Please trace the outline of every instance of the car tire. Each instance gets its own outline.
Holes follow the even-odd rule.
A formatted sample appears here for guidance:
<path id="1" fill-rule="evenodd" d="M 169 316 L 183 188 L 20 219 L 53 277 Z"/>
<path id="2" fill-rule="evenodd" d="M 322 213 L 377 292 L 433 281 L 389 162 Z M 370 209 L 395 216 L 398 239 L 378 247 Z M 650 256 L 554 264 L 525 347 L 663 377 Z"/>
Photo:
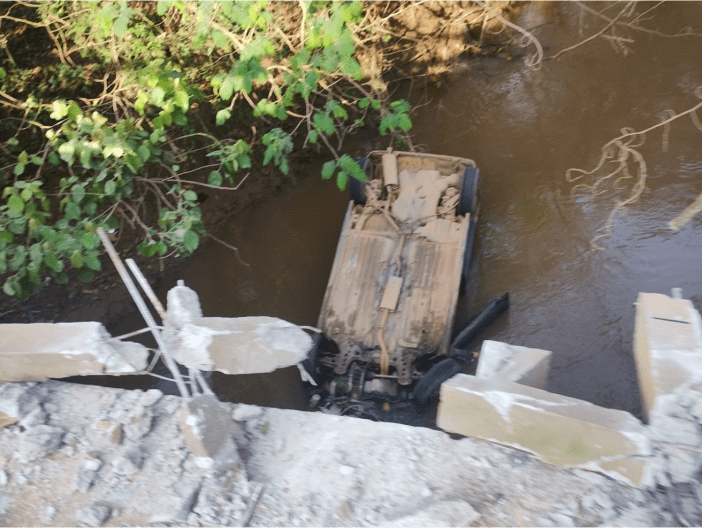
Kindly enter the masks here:
<path id="1" fill-rule="evenodd" d="M 463 367 L 454 358 L 446 358 L 435 365 L 419 380 L 414 390 L 413 398 L 420 403 L 424 403 L 432 397 L 439 389 L 442 383 L 462 371 Z"/>
<path id="2" fill-rule="evenodd" d="M 303 367 L 312 378 L 319 384 L 318 374 L 316 369 L 317 357 L 324 338 L 323 334 L 316 334 L 312 336 L 312 346 L 309 351 L 306 359 L 301 362 Z"/>
<path id="3" fill-rule="evenodd" d="M 367 198 L 365 194 L 365 187 L 364 182 L 362 182 L 353 177 L 349 178 L 349 194 L 351 200 L 358 204 L 365 205 Z M 369 177 L 367 169 L 370 164 L 370 160 L 368 158 L 360 157 L 355 160 L 361 168 L 366 174 Z"/>
<path id="4" fill-rule="evenodd" d="M 473 214 L 477 211 L 478 201 L 479 173 L 479 169 L 476 167 L 466 167 L 463 174 L 461 185 L 459 202 L 457 211 L 459 215 Z"/>

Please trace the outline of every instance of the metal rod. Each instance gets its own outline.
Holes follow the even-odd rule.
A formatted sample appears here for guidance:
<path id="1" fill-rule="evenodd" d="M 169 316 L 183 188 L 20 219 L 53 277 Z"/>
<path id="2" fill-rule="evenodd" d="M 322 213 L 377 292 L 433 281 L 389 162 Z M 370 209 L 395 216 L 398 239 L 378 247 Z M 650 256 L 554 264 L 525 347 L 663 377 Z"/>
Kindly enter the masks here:
<path id="1" fill-rule="evenodd" d="M 141 297 L 132 279 L 108 237 L 102 228 L 98 228 L 97 232 L 106 250 L 122 279 L 122 280 L 148 326 L 150 327 L 168 367 L 172 374 L 182 396 L 186 398 L 190 396 L 188 389 L 183 380 L 177 365 L 170 355 L 157 327 L 158 326 L 145 303 Z"/>
<path id="2" fill-rule="evenodd" d="M 142 289 L 144 291 L 156 310 L 164 323 L 165 323 L 166 311 L 160 301 L 155 294 L 155 293 L 133 259 L 126 259 L 126 262 L 133 274 L 136 278 Z"/>
<path id="3" fill-rule="evenodd" d="M 148 282 L 143 274 L 133 259 L 126 259 L 127 264 L 139 283 L 141 287 L 148 297 L 164 323 L 166 322 L 166 311 Z M 199 393 L 198 384 L 200 385 L 200 389 L 206 394 L 211 395 L 215 395 L 202 376 L 200 371 L 196 369 L 190 369 L 191 386 L 193 394 Z"/>

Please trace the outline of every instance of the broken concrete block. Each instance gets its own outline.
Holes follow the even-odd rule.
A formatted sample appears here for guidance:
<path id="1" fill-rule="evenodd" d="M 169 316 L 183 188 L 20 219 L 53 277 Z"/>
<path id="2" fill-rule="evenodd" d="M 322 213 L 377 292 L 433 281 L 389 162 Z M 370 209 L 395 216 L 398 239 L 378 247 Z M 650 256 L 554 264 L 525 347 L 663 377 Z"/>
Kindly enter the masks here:
<path id="1" fill-rule="evenodd" d="M 61 446 L 64 433 L 62 429 L 46 425 L 40 425 L 27 429 L 22 435 L 22 441 L 20 445 L 19 452 L 20 457 L 25 461 L 32 461 L 45 456 L 54 452 Z"/>
<path id="2" fill-rule="evenodd" d="M 263 409 L 259 406 L 244 404 L 236 404 L 234 408 L 232 416 L 235 420 L 240 422 L 244 421 L 248 421 L 260 417 L 263 413 Z"/>
<path id="3" fill-rule="evenodd" d="M 650 454 L 650 445 L 643 425 L 629 413 L 599 407 L 591 403 L 559 395 L 497 378 L 486 379 L 459 374 L 443 384 L 437 418 L 437 425 L 444 430 L 519 448 L 533 453 L 546 462 L 559 466 L 573 466 L 596 471 L 637 486 L 643 483 L 647 466 L 643 457 Z"/>
<path id="4" fill-rule="evenodd" d="M 172 333 L 170 338 L 174 359 L 185 366 L 202 370 L 215 370 L 227 374 L 239 374 L 271 372 L 277 369 L 297 364 L 305 359 L 312 345 L 312 338 L 297 326 L 277 318 L 260 316 L 256 317 L 226 318 L 199 318 L 182 326 L 178 333 Z"/>
<path id="5" fill-rule="evenodd" d="M 115 341 L 105 341 L 111 337 L 101 324 L 96 322 L 82 322 L 80 323 L 62 323 L 8 324 L 0 325 L 0 380 L 13 381 L 42 381 L 48 378 L 58 378 L 79 375 L 122 374 L 143 370 L 147 367 L 148 350 L 140 344 Z"/>
<path id="6" fill-rule="evenodd" d="M 78 490 L 83 492 L 87 492 L 93 484 L 102 465 L 102 461 L 96 458 L 87 458 L 79 467 L 74 476 L 73 489 Z"/>
<path id="7" fill-rule="evenodd" d="M 4 415 L 9 418 L 21 419 L 36 409 L 40 407 L 41 400 L 37 394 L 31 391 L 25 386 L 13 383 L 9 383 L 4 385 L 0 386 L 0 417 Z"/>
<path id="8" fill-rule="evenodd" d="M 56 508 L 52 506 L 48 505 L 43 508 L 42 515 L 44 522 L 49 523 L 53 522 L 56 512 Z"/>
<path id="9" fill-rule="evenodd" d="M 511 345 L 501 342 L 486 340 L 482 345 L 475 377 L 488 379 L 494 377 L 540 389 L 544 389 L 547 383 L 552 352 L 543 350 Z"/>
<path id="10" fill-rule="evenodd" d="M 181 427 L 187 446 L 196 457 L 214 457 L 230 435 L 233 428 L 231 413 L 227 407 L 218 401 L 215 397 L 206 395 L 198 395 L 182 405 Z"/>
<path id="11" fill-rule="evenodd" d="M 415 526 L 450 527 L 467 527 L 474 526 L 476 521 L 480 518 L 480 514 L 467 502 L 459 500 L 453 501 L 443 501 L 432 504 L 424 510 L 415 513 L 389 522 L 383 522 L 382 525 L 390 527 L 411 527 Z"/>
<path id="12" fill-rule="evenodd" d="M 153 422 L 153 415 L 152 411 L 143 410 L 144 412 L 134 415 L 130 418 L 123 428 L 124 435 L 129 439 L 134 440 L 138 440 L 144 437 L 151 431 Z"/>
<path id="13" fill-rule="evenodd" d="M 119 475 L 128 476 L 133 475 L 141 469 L 144 458 L 144 454 L 137 447 L 126 450 L 123 455 L 112 461 L 112 470 Z"/>
<path id="14" fill-rule="evenodd" d="M 124 432 L 123 428 L 121 424 L 116 424 L 113 428 L 110 434 L 110 442 L 118 445 L 122 444 L 124 436 Z"/>
<path id="15" fill-rule="evenodd" d="M 140 405 L 144 407 L 149 407 L 157 403 L 163 396 L 163 392 L 158 389 L 150 389 L 145 391 L 139 401 Z"/>
<path id="16" fill-rule="evenodd" d="M 184 281 L 179 280 L 177 286 L 169 290 L 167 294 L 167 304 L 166 325 L 177 328 L 203 316 L 198 296 L 196 292 L 190 288 L 185 286 Z"/>
<path id="17" fill-rule="evenodd" d="M 108 506 L 99 504 L 83 507 L 76 511 L 76 520 L 84 525 L 95 526 L 101 526 L 108 519 L 111 514 L 111 510 Z"/>
<path id="18" fill-rule="evenodd" d="M 640 293 L 637 302 L 634 342 L 634 353 L 642 402 L 642 408 L 645 420 L 650 423 L 650 412 L 655 408 L 660 395 L 671 394 L 679 387 L 693 384 L 702 380 L 702 319 L 689 300 L 671 298 L 665 295 L 648 293 Z"/>

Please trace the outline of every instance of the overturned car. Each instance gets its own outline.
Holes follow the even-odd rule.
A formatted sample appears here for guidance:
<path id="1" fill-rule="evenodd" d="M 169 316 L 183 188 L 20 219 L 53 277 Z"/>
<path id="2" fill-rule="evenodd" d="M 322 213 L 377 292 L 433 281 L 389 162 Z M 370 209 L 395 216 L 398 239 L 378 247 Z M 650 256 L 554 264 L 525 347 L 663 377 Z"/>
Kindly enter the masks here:
<path id="1" fill-rule="evenodd" d="M 422 400 L 444 380 L 462 369 L 459 361 L 440 361 L 460 353 L 451 348 L 451 339 L 459 291 L 466 280 L 477 219 L 479 172 L 474 161 L 466 158 L 390 151 L 372 151 L 367 157 L 357 160 L 367 175 L 366 183 L 351 179 L 349 203 L 318 322 L 323 334 L 318 336 L 305 366 L 317 385 L 316 400 L 349 402 L 372 398 L 399 401 L 414 396 Z"/>

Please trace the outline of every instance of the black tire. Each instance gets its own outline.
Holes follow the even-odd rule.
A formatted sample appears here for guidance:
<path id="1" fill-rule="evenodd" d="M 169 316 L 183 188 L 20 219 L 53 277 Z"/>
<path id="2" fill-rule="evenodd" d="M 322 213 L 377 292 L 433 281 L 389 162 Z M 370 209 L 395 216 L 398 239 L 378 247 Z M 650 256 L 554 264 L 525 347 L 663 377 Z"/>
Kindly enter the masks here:
<path id="1" fill-rule="evenodd" d="M 413 396 L 416 401 L 420 403 L 424 403 L 434 395 L 439 389 L 442 383 L 457 374 L 461 372 L 463 368 L 461 364 L 452 358 L 446 358 L 435 365 L 420 379 L 415 387 Z"/>
<path id="2" fill-rule="evenodd" d="M 458 206 L 458 215 L 472 214 L 477 211 L 478 201 L 479 173 L 479 169 L 476 167 L 468 167 L 464 169 L 460 193 L 460 198 Z"/>
<path id="3" fill-rule="evenodd" d="M 458 362 L 463 365 L 470 364 L 473 360 L 473 353 L 468 350 L 453 348 L 452 350 L 453 354 L 452 358 Z"/>
<path id="4" fill-rule="evenodd" d="M 351 177 L 349 181 L 349 194 L 351 200 L 358 204 L 364 205 L 367 199 L 365 192 L 364 182 L 362 182 L 353 177 Z M 370 164 L 370 159 L 361 157 L 356 159 L 356 161 L 363 171 L 366 172 L 368 178 L 368 168 Z"/>
<path id="5" fill-rule="evenodd" d="M 303 368 L 310 374 L 318 385 L 320 380 L 319 380 L 316 363 L 317 363 L 317 357 L 324 338 L 323 334 L 316 334 L 312 336 L 312 346 L 308 353 L 307 358 L 302 363 Z"/>

